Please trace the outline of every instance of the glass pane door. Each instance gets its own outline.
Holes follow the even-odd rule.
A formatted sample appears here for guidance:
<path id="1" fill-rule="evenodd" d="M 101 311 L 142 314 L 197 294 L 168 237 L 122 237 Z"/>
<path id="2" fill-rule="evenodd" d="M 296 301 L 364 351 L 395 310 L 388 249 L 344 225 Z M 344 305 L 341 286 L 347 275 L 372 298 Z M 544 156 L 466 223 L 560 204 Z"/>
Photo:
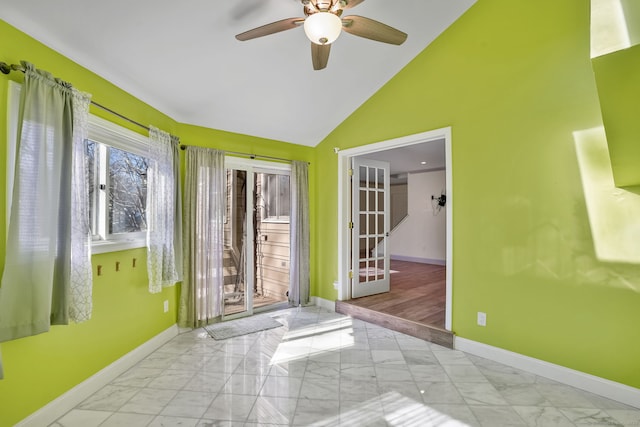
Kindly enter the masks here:
<path id="1" fill-rule="evenodd" d="M 353 224 L 352 235 L 352 298 L 360 297 L 390 291 L 389 271 L 388 235 L 389 229 L 389 163 L 365 159 L 353 158 L 352 192 L 352 220 Z"/>
<path id="2" fill-rule="evenodd" d="M 229 319 L 253 314 L 254 310 L 263 310 L 280 303 L 286 303 L 289 284 L 290 253 L 290 184 L 288 171 L 274 170 L 263 167 L 257 168 L 247 165 L 233 165 L 227 167 L 227 188 L 224 224 L 224 277 L 223 318 Z"/>
<path id="3" fill-rule="evenodd" d="M 290 259 L 290 181 L 289 174 L 283 171 L 261 170 L 255 173 L 256 191 L 255 215 L 254 219 L 255 251 L 255 284 L 253 304 L 254 309 L 258 309 L 271 306 L 275 304 L 288 302 L 287 294 L 289 285 Z"/>
<path id="4" fill-rule="evenodd" d="M 252 292 L 247 293 L 247 289 L 251 289 L 252 276 L 248 274 L 251 270 L 247 268 L 253 262 L 246 256 L 251 253 L 248 249 L 252 246 L 249 238 L 251 222 L 247 214 L 250 200 L 247 196 L 250 176 L 246 170 L 234 169 L 227 169 L 227 188 L 224 224 L 224 256 L 223 260 L 224 274 L 223 307 L 223 317 L 233 316 L 234 317 L 246 314 L 251 304 Z"/>

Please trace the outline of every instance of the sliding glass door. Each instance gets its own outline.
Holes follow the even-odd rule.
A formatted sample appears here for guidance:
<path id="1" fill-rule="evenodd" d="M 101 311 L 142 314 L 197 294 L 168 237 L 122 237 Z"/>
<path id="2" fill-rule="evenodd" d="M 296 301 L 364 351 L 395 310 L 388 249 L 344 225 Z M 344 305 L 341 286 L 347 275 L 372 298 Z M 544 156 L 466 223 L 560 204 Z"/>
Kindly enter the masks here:
<path id="1" fill-rule="evenodd" d="M 253 314 L 254 312 L 271 308 L 278 304 L 286 304 L 289 281 L 289 233 L 290 197 L 289 165 L 228 157 L 225 162 L 227 167 L 227 187 L 224 227 L 224 264 L 223 319 L 229 319 Z"/>

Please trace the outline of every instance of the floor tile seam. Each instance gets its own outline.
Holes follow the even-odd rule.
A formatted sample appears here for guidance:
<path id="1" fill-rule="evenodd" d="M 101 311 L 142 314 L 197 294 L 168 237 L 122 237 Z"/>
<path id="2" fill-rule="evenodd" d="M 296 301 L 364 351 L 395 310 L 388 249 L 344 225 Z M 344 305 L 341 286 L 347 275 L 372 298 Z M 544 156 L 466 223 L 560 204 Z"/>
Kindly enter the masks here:
<path id="1" fill-rule="evenodd" d="M 109 409 L 105 411 L 117 412 L 123 407 L 141 391 L 146 387 L 127 386 L 113 385 L 114 387 L 118 387 L 130 389 L 136 389 L 138 390 L 123 403 L 114 410 Z M 87 400 L 94 396 L 107 387 L 111 385 L 110 383 L 101 388 L 101 389 L 97 391 L 80 403 L 72 409 L 78 409 L 87 410 L 87 409 L 79 407 Z"/>
<path id="2" fill-rule="evenodd" d="M 119 414 L 119 412 L 115 412 L 109 416 L 99 424 L 98 423 L 98 427 L 103 426 L 106 424 L 109 419 L 118 414 Z M 151 424 L 154 420 L 156 416 L 155 416 L 152 414 L 131 414 L 134 415 L 147 415 L 152 417 L 150 421 L 145 424 L 145 426 L 147 426 Z"/>
<path id="3" fill-rule="evenodd" d="M 213 420 L 211 419 L 218 421 L 227 421 L 232 423 L 236 421 L 238 421 L 237 420 L 230 418 L 216 418 L 206 417 L 205 415 L 211 408 L 215 401 L 220 395 L 225 394 L 229 394 L 227 393 L 218 393 L 218 394 L 204 412 L 202 417 L 199 418 L 199 421 L 204 421 Z M 252 407 L 250 411 L 249 410 L 246 417 L 242 422 L 243 424 L 247 422 L 248 422 L 248 418 L 252 411 L 258 396 L 251 396 L 249 397 L 254 397 L 254 401 L 252 405 Z"/>
<path id="4" fill-rule="evenodd" d="M 115 413 L 114 411 L 108 410 L 90 409 L 86 409 L 78 408 L 78 406 L 73 407 L 73 408 L 66 412 L 51 423 L 50 426 L 55 424 L 57 423 L 68 415 L 72 412 L 77 411 L 91 412 L 102 413 L 109 413 L 109 414 L 105 419 L 105 420 Z"/>
<path id="5" fill-rule="evenodd" d="M 521 420 L 523 424 L 521 425 L 525 426 L 529 425 L 529 424 L 523 415 L 515 409 L 516 407 L 517 406 L 522 407 L 523 405 L 506 405 L 506 407 L 511 408 L 511 410 L 517 414 L 519 419 Z M 498 407 L 500 406 L 488 405 L 468 405 L 471 409 L 473 412 L 473 408 L 492 407 Z M 574 424 L 565 414 L 561 412 L 561 414 L 566 421 L 572 424 Z M 547 407 L 530 406 L 528 407 L 539 408 L 549 408 Z"/>
<path id="6" fill-rule="evenodd" d="M 485 375 L 480 372 L 480 373 L 484 379 L 484 381 L 471 381 L 457 380 L 459 381 L 454 380 L 451 376 L 442 365 L 441 365 L 445 374 L 450 379 L 451 383 L 453 383 L 456 388 L 460 393 L 460 391 L 457 386 L 457 384 L 489 384 L 496 392 L 502 396 L 499 391 L 496 387 Z"/>

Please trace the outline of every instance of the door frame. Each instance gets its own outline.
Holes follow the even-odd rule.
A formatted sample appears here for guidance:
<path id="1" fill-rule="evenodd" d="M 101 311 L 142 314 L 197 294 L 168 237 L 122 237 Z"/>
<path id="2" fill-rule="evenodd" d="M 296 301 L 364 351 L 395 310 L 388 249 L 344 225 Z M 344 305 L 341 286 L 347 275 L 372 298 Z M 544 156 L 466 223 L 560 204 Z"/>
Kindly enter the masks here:
<path id="1" fill-rule="evenodd" d="M 380 151 L 444 139 L 445 143 L 446 183 L 447 205 L 446 212 L 446 280 L 445 329 L 451 331 L 452 326 L 453 242 L 452 212 L 453 208 L 451 145 L 451 127 L 443 128 L 374 143 L 344 150 L 334 149 L 338 156 L 338 280 L 335 287 L 338 291 L 338 300 L 343 301 L 351 298 L 351 281 L 349 277 L 350 253 L 350 231 L 349 227 L 350 209 L 350 180 L 348 174 L 351 158 Z"/>

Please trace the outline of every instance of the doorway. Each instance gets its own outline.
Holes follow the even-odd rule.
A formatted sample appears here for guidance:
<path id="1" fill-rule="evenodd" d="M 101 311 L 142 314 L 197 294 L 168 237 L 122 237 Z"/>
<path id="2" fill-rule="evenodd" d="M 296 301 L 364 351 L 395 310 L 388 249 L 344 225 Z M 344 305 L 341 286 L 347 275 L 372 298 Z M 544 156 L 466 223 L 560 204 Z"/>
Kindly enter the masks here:
<path id="1" fill-rule="evenodd" d="M 227 180 L 226 187 L 226 200 L 224 224 L 224 250 L 223 267 L 224 271 L 223 310 L 223 321 L 287 305 L 287 294 L 289 285 L 290 237 L 289 221 L 290 209 L 290 165 L 231 157 L 227 157 L 225 163 Z"/>
<path id="2" fill-rule="evenodd" d="M 451 128 L 444 128 L 436 130 L 381 142 L 338 152 L 339 172 L 339 179 L 338 188 L 339 204 L 338 209 L 339 213 L 338 266 L 339 271 L 338 300 L 343 301 L 349 300 L 354 296 L 350 278 L 354 273 L 351 267 L 351 262 L 350 258 L 352 254 L 351 243 L 350 216 L 351 204 L 349 186 L 349 180 L 347 172 L 352 158 L 397 148 L 414 146 L 420 144 L 444 140 L 446 185 L 443 193 L 447 198 L 447 207 L 443 212 L 446 219 L 446 272 L 442 271 L 445 277 L 444 314 L 444 326 L 446 331 L 451 331 L 452 285 L 452 202 L 451 159 Z"/>

